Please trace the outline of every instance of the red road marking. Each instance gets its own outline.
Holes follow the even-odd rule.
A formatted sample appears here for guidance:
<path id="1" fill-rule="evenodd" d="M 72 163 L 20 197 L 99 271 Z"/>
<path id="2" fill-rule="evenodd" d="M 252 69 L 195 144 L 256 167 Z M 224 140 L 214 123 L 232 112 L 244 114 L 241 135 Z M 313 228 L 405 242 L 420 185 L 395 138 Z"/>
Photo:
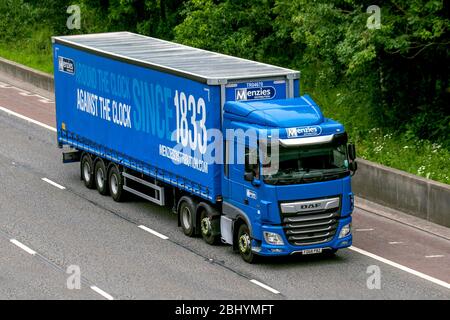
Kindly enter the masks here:
<path id="1" fill-rule="evenodd" d="M 55 110 L 55 103 L 45 103 L 40 101 L 42 98 L 35 96 L 26 96 L 19 93 L 20 91 L 16 90 L 13 88 L 8 88 L 0 87 L 0 105 L 10 110 L 43 123 L 52 127 L 56 127 Z"/>
<path id="2" fill-rule="evenodd" d="M 378 216 L 372 214 L 360 209 L 356 209 L 353 218 L 353 224 L 355 228 L 374 227 L 375 231 L 359 233 L 354 233 L 354 242 L 355 246 L 372 253 L 433 277 L 446 282 L 450 284 L 450 241 L 421 231 L 406 225 Z M 428 259 L 424 256 L 431 255 L 445 255 L 438 259 Z M 399 242 L 403 242 L 399 245 L 388 245 L 392 241 Z"/>

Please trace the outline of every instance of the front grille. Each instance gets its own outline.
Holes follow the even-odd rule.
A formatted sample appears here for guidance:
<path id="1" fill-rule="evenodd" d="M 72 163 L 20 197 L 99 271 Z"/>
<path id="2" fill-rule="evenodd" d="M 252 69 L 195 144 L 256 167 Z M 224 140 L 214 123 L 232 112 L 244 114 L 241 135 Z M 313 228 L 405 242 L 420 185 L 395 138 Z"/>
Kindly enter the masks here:
<path id="1" fill-rule="evenodd" d="M 338 227 L 338 221 L 340 217 L 340 197 L 294 202 L 280 204 L 281 214 L 283 225 L 283 229 L 288 240 L 291 245 L 300 246 L 319 244 L 331 241 L 335 235 Z"/>

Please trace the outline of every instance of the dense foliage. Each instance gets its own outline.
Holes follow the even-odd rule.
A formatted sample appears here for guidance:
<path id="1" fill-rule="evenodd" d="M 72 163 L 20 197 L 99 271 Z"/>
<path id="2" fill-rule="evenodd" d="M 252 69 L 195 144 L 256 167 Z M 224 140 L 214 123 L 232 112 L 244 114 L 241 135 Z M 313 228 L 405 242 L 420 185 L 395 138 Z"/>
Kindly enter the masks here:
<path id="1" fill-rule="evenodd" d="M 0 5 L 0 55 L 24 61 L 32 66 L 51 71 L 49 36 L 55 34 L 85 33 L 124 30 L 128 30 L 212 50 L 302 70 L 302 91 L 310 93 L 319 103 L 327 115 L 343 122 L 356 142 L 363 157 L 438 180 L 450 183 L 450 116 L 449 51 L 450 3 L 443 0 L 387 0 L 381 1 L 347 0 L 257 0 L 253 1 L 233 0 L 78 0 L 81 10 L 81 30 L 66 29 L 67 7 L 75 1 L 61 0 L 1 0 Z M 370 15 L 366 8 L 375 3 L 381 8 L 381 27 L 376 29 L 367 28 L 367 21 Z"/>

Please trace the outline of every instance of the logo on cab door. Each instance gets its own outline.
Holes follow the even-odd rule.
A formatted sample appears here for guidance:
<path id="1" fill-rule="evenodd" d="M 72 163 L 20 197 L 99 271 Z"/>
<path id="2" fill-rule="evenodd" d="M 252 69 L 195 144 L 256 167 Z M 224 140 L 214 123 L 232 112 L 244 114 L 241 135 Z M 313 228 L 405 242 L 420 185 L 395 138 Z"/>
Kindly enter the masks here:
<path id="1" fill-rule="evenodd" d="M 238 101 L 261 100 L 274 98 L 276 94 L 276 90 L 274 87 L 268 86 L 262 86 L 264 87 L 248 88 L 237 88 L 235 91 L 235 100 Z"/>
<path id="2" fill-rule="evenodd" d="M 306 127 L 288 128 L 286 129 L 288 138 L 294 138 L 312 136 L 316 136 L 321 134 L 323 129 L 319 126 L 308 126 Z"/>
<path id="3" fill-rule="evenodd" d="M 255 191 L 248 189 L 246 189 L 246 194 L 247 198 L 254 199 L 252 200 L 257 200 L 257 193 Z"/>

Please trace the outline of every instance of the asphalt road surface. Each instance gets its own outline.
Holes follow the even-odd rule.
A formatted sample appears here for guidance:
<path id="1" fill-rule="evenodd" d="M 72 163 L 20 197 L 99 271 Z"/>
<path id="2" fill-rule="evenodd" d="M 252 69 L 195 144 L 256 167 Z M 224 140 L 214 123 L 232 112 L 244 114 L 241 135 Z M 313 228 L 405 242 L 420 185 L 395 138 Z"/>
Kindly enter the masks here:
<path id="1" fill-rule="evenodd" d="M 176 216 L 167 209 L 135 198 L 123 203 L 116 203 L 111 198 L 85 188 L 79 176 L 79 164 L 62 165 L 61 150 L 57 148 L 54 127 L 54 103 L 50 100 L 0 81 L 0 299 L 278 299 L 450 299 L 450 241 L 357 208 L 354 214 L 354 247 L 339 251 L 335 257 L 327 258 L 320 256 L 297 256 L 267 260 L 255 265 L 246 264 L 228 245 L 209 246 L 199 238 L 188 238 L 178 229 Z M 81 271 L 81 289 L 68 287 L 72 274 L 66 272 L 70 266 Z M 380 270 L 380 287 L 375 286 L 371 276 Z"/>

